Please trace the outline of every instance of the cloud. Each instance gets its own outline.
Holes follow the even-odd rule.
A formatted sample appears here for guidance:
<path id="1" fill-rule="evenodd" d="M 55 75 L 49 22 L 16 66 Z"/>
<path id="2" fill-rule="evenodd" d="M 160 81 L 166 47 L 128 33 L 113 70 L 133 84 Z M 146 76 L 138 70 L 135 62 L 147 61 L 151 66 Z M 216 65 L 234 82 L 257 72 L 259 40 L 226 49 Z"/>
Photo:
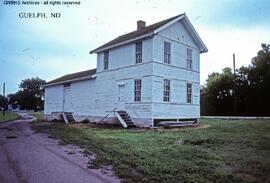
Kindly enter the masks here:
<path id="1" fill-rule="evenodd" d="M 208 74 L 212 72 L 220 71 L 224 67 L 232 67 L 232 56 L 234 52 L 236 55 L 236 67 L 238 68 L 242 66 L 248 66 L 251 62 L 251 58 L 255 56 L 260 49 L 261 51 L 261 43 L 269 43 L 270 37 L 268 29 L 261 28 L 257 28 L 237 29 L 233 30 L 229 29 L 217 30 L 206 28 L 201 28 L 200 32 L 209 50 L 209 52 L 201 55 L 201 83 L 203 84 L 207 78 Z"/>
<path id="2" fill-rule="evenodd" d="M 203 1 L 193 0 L 188 1 L 174 0 L 142 0 L 128 1 L 124 0 L 114 1 L 101 0 L 97 1 L 81 0 L 81 5 L 76 7 L 67 7 L 53 6 L 47 7 L 25 6 L 0 6 L 0 82 L 5 81 L 9 83 L 9 92 L 13 92 L 17 90 L 17 84 L 23 79 L 34 76 L 38 76 L 46 80 L 50 80 L 65 74 L 96 67 L 96 55 L 89 55 L 89 51 L 118 36 L 136 29 L 136 20 L 143 19 L 149 25 L 158 21 L 186 12 L 193 25 L 209 49 L 209 52 L 201 55 L 201 81 L 204 82 L 208 74 L 214 71 L 220 70 L 224 67 L 232 65 L 232 53 L 236 53 L 236 60 L 237 66 L 249 65 L 251 57 L 255 56 L 260 47 L 261 42 L 269 42 L 270 3 L 266 0 L 259 0 L 255 1 L 247 0 L 207 0 Z M 18 18 L 18 13 L 23 11 L 28 12 L 61 12 L 63 18 L 57 19 L 48 19 L 44 20 L 28 19 L 23 20 Z"/>

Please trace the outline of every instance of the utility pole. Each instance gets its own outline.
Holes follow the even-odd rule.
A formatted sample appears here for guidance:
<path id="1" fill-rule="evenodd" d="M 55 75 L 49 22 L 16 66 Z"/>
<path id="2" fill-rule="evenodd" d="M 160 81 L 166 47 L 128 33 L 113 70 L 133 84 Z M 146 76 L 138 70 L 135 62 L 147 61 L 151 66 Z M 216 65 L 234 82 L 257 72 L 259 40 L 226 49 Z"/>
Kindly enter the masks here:
<path id="1" fill-rule="evenodd" d="M 5 116 L 5 109 L 6 105 L 5 100 L 5 81 L 3 84 L 3 93 L 4 101 L 3 112 L 3 116 Z"/>
<path id="2" fill-rule="evenodd" d="M 233 97 L 234 105 L 234 115 L 238 114 L 237 113 L 237 103 L 236 88 L 236 83 L 235 85 L 236 79 L 235 64 L 235 55 L 233 52 L 233 69 L 234 73 L 233 84 L 233 92 L 234 90 L 233 94 L 234 98 Z"/>

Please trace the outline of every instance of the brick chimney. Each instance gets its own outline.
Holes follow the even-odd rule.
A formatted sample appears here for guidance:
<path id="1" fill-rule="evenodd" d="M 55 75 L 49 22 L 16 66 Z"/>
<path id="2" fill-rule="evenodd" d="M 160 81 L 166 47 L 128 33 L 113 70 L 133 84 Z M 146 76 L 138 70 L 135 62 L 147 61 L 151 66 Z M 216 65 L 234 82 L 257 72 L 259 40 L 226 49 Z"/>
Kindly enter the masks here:
<path id="1" fill-rule="evenodd" d="M 137 23 L 137 30 L 140 30 L 145 27 L 146 22 L 142 21 L 143 20 L 138 20 Z"/>

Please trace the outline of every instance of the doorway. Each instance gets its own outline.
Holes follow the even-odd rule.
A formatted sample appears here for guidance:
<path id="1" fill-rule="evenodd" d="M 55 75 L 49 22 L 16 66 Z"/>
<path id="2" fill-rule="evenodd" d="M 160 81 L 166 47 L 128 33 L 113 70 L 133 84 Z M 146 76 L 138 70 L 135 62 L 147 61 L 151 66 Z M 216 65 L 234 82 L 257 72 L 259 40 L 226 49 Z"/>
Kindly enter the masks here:
<path id="1" fill-rule="evenodd" d="M 71 112 L 71 96 L 72 98 L 71 94 L 71 91 L 70 84 L 66 84 L 64 85 L 63 98 L 63 112 Z"/>
<path id="2" fill-rule="evenodd" d="M 125 85 L 118 85 L 118 110 L 125 110 L 126 97 L 125 96 Z"/>

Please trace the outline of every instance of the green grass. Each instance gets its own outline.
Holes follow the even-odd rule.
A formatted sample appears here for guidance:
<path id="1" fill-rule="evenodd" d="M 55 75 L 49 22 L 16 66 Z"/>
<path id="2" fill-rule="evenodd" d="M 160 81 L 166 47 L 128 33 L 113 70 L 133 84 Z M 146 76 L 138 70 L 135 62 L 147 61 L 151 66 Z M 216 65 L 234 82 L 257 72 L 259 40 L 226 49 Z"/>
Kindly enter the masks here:
<path id="1" fill-rule="evenodd" d="M 32 115 L 37 118 L 38 121 L 43 121 L 44 119 L 44 113 L 42 112 L 33 112 L 28 114 Z"/>
<path id="2" fill-rule="evenodd" d="M 111 129 L 85 128 L 77 129 L 62 124 L 44 125 L 38 124 L 32 127 L 38 132 L 45 132 L 53 136 L 61 139 L 63 144 L 76 144 L 84 148 L 86 153 L 94 153 L 98 156 L 89 166 L 92 168 L 98 168 L 104 165 L 113 165 L 113 169 L 123 182 L 270 182 L 270 120 L 215 120 L 203 119 L 202 123 L 211 125 L 209 128 L 199 129 L 193 129 L 189 128 L 178 131 L 163 130 L 159 131 L 148 130 L 141 132 L 129 130 Z"/>
<path id="3" fill-rule="evenodd" d="M 5 115 L 6 116 L 3 116 L 3 112 L 1 110 L 0 112 L 0 122 L 3 122 L 15 120 L 20 118 L 20 116 L 18 114 L 10 112 L 6 112 Z"/>

